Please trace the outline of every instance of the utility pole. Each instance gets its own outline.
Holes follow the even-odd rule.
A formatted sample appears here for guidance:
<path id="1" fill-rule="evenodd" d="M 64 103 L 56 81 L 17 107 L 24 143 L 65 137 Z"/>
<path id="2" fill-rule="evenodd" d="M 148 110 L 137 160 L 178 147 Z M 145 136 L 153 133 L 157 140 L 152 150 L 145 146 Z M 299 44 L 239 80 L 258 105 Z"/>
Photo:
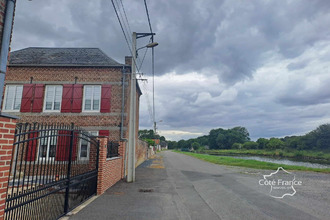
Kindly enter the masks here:
<path id="1" fill-rule="evenodd" d="M 136 46 L 136 42 L 138 38 L 155 35 L 155 33 L 139 33 L 133 32 L 132 37 L 132 55 L 131 78 L 130 95 L 129 118 L 129 126 L 128 149 L 128 163 L 127 182 L 134 182 L 135 180 L 135 160 L 136 138 L 136 128 L 138 128 L 138 125 L 136 123 L 137 108 L 136 84 L 137 86 L 136 73 L 136 64 L 137 52 L 138 50 L 146 47 L 148 48 L 152 48 L 158 45 L 158 43 L 156 42 L 149 43 L 149 44 L 141 48 L 137 49 Z"/>
<path id="2" fill-rule="evenodd" d="M 129 124 L 129 131 L 128 152 L 128 167 L 127 178 L 127 182 L 134 182 L 135 180 L 135 151 L 136 139 L 135 141 L 136 135 L 135 136 L 136 130 L 136 67 L 136 35 L 137 37 L 136 32 L 133 32 L 132 37 L 132 49 L 133 57 L 132 55 L 131 78 L 130 93 Z"/>
<path id="3" fill-rule="evenodd" d="M 14 16 L 14 15 L 16 0 L 7 0 L 7 2 L 5 8 L 6 9 L 3 27 L 2 34 L 2 40 L 0 50 L 0 102 L 0 113 L 1 111 L 1 106 L 4 87 L 5 76 L 7 67 L 8 55 L 9 51 L 10 41 L 12 31 L 12 27 Z"/>

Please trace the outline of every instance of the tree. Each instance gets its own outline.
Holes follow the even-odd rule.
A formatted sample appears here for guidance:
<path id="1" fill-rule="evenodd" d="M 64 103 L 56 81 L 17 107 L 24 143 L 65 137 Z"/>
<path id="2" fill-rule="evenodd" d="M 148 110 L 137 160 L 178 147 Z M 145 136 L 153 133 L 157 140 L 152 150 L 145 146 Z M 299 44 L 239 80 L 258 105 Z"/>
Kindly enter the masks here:
<path id="1" fill-rule="evenodd" d="M 168 148 L 171 149 L 177 149 L 178 147 L 178 143 L 175 141 L 168 141 Z"/>
<path id="2" fill-rule="evenodd" d="M 188 147 L 186 141 L 184 140 L 180 140 L 177 145 L 178 148 L 187 148 Z"/>
<path id="3" fill-rule="evenodd" d="M 151 139 L 144 139 L 148 144 L 150 146 L 155 146 L 155 141 Z"/>
<path id="4" fill-rule="evenodd" d="M 223 133 L 224 129 L 220 128 L 216 129 L 212 129 L 209 133 L 208 138 L 209 147 L 212 149 L 218 149 L 219 147 L 218 142 L 217 144 L 217 140 L 219 133 Z"/>
<path id="5" fill-rule="evenodd" d="M 248 149 L 258 149 L 258 145 L 259 147 L 258 143 L 251 141 L 247 141 L 249 142 L 245 142 L 243 145 L 243 148 Z"/>
<path id="6" fill-rule="evenodd" d="M 231 148 L 234 149 L 241 149 L 243 144 L 239 143 L 234 143 Z"/>
<path id="7" fill-rule="evenodd" d="M 265 149 L 269 141 L 269 140 L 264 138 L 260 138 L 257 140 L 258 146 L 259 144 L 259 149 Z"/>
<path id="8" fill-rule="evenodd" d="M 267 145 L 266 144 L 267 149 L 282 149 L 284 146 L 284 142 L 277 138 L 270 138 L 270 139 Z"/>
<path id="9" fill-rule="evenodd" d="M 153 130 L 152 129 L 148 130 L 147 129 L 143 130 L 139 130 L 138 135 L 139 138 L 142 139 L 155 139 L 155 135 Z"/>
<path id="10" fill-rule="evenodd" d="M 244 127 L 238 126 L 239 127 L 235 127 L 231 129 L 233 131 L 237 133 L 237 135 L 238 133 L 240 137 L 242 142 L 250 141 L 249 134 L 248 130 Z"/>
<path id="11" fill-rule="evenodd" d="M 310 145 L 309 148 L 316 148 L 324 150 L 329 149 L 330 149 L 330 124 L 325 124 L 321 125 L 317 128 L 308 134 L 309 138 Z"/>
<path id="12" fill-rule="evenodd" d="M 199 143 L 197 142 L 193 142 L 191 145 L 191 147 L 195 150 L 197 150 L 201 147 Z"/>

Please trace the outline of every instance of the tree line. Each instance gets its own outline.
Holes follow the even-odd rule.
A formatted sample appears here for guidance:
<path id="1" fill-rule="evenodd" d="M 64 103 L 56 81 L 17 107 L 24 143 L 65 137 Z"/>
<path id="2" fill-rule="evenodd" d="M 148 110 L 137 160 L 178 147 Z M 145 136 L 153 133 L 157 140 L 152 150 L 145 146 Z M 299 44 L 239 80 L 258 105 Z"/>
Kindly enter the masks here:
<path id="1" fill-rule="evenodd" d="M 322 124 L 314 130 L 302 136 L 287 136 L 283 138 L 277 138 L 273 137 L 268 139 L 266 138 L 260 138 L 256 141 L 251 141 L 250 139 L 248 130 L 244 127 L 240 127 L 240 126 L 229 129 L 217 128 L 210 131 L 208 135 L 198 137 L 187 140 L 173 141 L 168 141 L 168 145 L 169 149 L 186 149 L 191 147 L 195 150 L 212 149 L 264 149 L 268 150 L 283 149 L 310 150 L 330 151 L 330 124 Z"/>
<path id="2" fill-rule="evenodd" d="M 155 146 L 155 141 L 153 140 L 158 139 L 161 141 L 166 141 L 165 137 L 163 136 L 161 136 L 157 134 L 155 134 L 154 130 L 150 129 L 151 130 L 144 129 L 146 130 L 139 130 L 138 133 L 138 138 L 147 142 L 149 145 L 154 146 Z"/>

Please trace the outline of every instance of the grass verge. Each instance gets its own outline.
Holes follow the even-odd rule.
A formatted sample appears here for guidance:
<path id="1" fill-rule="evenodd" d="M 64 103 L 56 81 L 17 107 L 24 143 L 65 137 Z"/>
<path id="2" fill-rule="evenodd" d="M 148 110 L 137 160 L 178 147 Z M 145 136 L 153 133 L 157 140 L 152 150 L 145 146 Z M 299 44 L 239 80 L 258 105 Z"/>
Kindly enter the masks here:
<path id="1" fill-rule="evenodd" d="M 228 149 L 224 150 L 203 150 L 199 153 L 204 153 L 218 155 L 239 155 L 260 156 L 281 157 L 294 158 L 298 158 L 298 159 L 302 158 L 304 159 L 319 160 L 330 160 L 330 153 L 327 153 L 319 151 L 312 151 L 300 150 L 302 151 L 294 150 L 267 150 L 253 149 L 249 150 L 243 149 Z"/>
<path id="2" fill-rule="evenodd" d="M 326 173 L 330 173 L 330 168 L 312 168 L 300 166 L 287 165 L 274 163 L 251 160 L 239 159 L 235 158 L 218 156 L 202 154 L 173 150 L 173 152 L 181 153 L 187 155 L 203 160 L 209 162 L 222 165 L 236 166 L 252 168 L 261 169 L 266 169 L 275 170 L 279 167 L 282 167 L 287 170 L 311 171 L 318 172 Z"/>

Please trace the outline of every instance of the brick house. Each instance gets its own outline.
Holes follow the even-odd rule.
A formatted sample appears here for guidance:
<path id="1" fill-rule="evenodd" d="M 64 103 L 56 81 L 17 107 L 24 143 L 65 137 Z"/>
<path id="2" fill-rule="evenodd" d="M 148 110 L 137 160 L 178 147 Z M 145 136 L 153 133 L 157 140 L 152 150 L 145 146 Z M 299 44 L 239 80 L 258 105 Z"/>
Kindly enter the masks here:
<path id="1" fill-rule="evenodd" d="M 18 122 L 33 122 L 54 124 L 55 123 L 74 124 L 95 135 L 107 136 L 110 141 L 119 143 L 119 154 L 121 158 L 121 171 L 124 164 L 125 140 L 128 136 L 129 96 L 130 71 L 131 57 L 125 57 L 125 64 L 121 64 L 109 57 L 98 48 L 37 48 L 33 47 L 11 52 L 5 84 L 5 88 L 2 107 L 2 112 L 19 117 Z M 54 158 L 61 161 L 60 145 L 56 144 L 56 140 L 43 140 L 32 150 L 38 152 L 36 157 Z M 78 147 L 77 158 L 83 159 L 89 156 L 88 147 L 82 140 Z M 140 89 L 137 85 L 137 107 L 139 106 Z M 29 157 L 29 161 L 37 159 Z M 139 117 L 137 108 L 137 121 Z M 138 130 L 137 126 L 136 135 Z"/>

